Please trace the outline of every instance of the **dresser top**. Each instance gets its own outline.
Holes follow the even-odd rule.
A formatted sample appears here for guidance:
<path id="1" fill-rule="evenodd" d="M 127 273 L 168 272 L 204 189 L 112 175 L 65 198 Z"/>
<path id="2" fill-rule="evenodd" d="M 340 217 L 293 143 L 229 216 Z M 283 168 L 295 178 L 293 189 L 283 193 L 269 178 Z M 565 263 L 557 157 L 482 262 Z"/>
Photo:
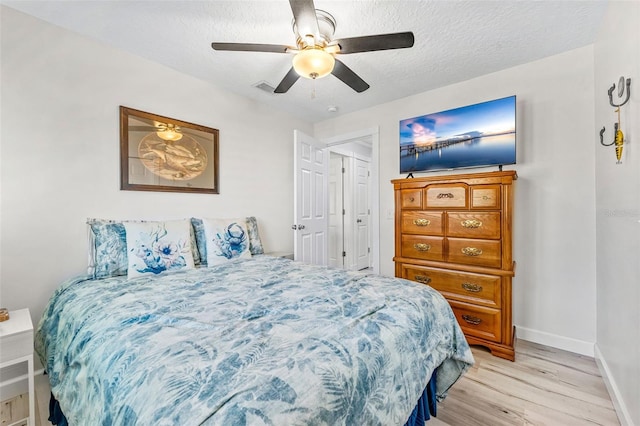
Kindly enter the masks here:
<path id="1" fill-rule="evenodd" d="M 33 327 L 29 310 L 26 308 L 21 310 L 9 311 L 10 319 L 6 321 L 0 322 L 0 337 L 3 338 L 26 332 L 33 332 Z"/>
<path id="2" fill-rule="evenodd" d="M 506 171 L 500 171 L 462 174 L 444 175 L 438 175 L 410 178 L 395 179 L 391 181 L 396 187 L 413 187 L 436 183 L 449 183 L 458 182 L 479 184 L 496 183 L 509 183 L 513 180 L 517 180 L 517 174 L 515 170 L 510 170 Z"/>

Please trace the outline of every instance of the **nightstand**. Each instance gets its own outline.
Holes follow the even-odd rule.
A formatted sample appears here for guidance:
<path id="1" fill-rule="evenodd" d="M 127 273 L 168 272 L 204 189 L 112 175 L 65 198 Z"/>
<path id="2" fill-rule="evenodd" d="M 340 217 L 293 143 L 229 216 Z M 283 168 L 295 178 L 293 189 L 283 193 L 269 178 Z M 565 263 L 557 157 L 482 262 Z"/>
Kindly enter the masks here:
<path id="1" fill-rule="evenodd" d="M 34 380 L 34 370 L 33 349 L 34 345 L 33 332 L 33 327 L 29 310 L 27 309 L 20 309 L 22 310 L 10 311 L 10 320 L 0 322 L 0 369 L 5 368 L 18 363 L 26 362 L 28 370 L 29 406 L 29 410 L 28 425 L 35 426 L 35 403 Z"/>
<path id="2" fill-rule="evenodd" d="M 269 252 L 264 254 L 275 257 L 279 257 L 288 259 L 293 260 L 294 258 L 294 254 L 290 252 Z"/>

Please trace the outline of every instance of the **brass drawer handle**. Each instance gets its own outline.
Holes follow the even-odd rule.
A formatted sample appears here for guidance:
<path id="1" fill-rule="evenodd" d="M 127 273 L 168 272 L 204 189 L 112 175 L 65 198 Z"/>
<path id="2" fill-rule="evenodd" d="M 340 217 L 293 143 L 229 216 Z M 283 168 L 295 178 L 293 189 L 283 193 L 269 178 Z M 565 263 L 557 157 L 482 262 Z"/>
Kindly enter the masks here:
<path id="1" fill-rule="evenodd" d="M 470 220 L 465 220 L 461 222 L 461 225 L 465 228 L 469 228 L 473 229 L 474 228 L 478 228 L 482 226 L 482 222 L 480 220 L 472 219 L 468 219 Z"/>
<path id="2" fill-rule="evenodd" d="M 431 246 L 429 244 L 421 243 L 417 243 L 413 245 L 415 249 L 422 252 L 426 252 L 430 250 Z"/>
<path id="3" fill-rule="evenodd" d="M 479 248 L 469 247 L 465 247 L 461 249 L 462 253 L 467 256 L 478 256 L 482 254 L 483 253 L 481 249 Z"/>
<path id="4" fill-rule="evenodd" d="M 452 193 L 439 193 L 437 196 L 438 199 L 447 198 L 451 199 L 455 197 L 454 196 Z"/>
<path id="5" fill-rule="evenodd" d="M 475 293 L 480 292 L 483 290 L 483 287 L 479 285 L 471 283 L 462 283 L 461 285 L 464 290 Z"/>
<path id="6" fill-rule="evenodd" d="M 416 281 L 424 284 L 428 284 L 431 282 L 431 278 L 425 275 L 415 275 L 415 279 Z"/>
<path id="7" fill-rule="evenodd" d="M 464 314 L 466 315 L 462 315 L 462 319 L 468 323 L 472 324 L 473 325 L 479 325 L 482 321 L 483 320 L 479 318 L 471 315 L 468 315 Z"/>
<path id="8" fill-rule="evenodd" d="M 409 197 L 409 201 L 412 202 L 416 201 L 415 200 L 415 198 L 413 197 Z"/>
<path id="9" fill-rule="evenodd" d="M 414 219 L 413 223 L 417 226 L 427 226 L 430 224 L 430 220 L 424 219 Z"/>

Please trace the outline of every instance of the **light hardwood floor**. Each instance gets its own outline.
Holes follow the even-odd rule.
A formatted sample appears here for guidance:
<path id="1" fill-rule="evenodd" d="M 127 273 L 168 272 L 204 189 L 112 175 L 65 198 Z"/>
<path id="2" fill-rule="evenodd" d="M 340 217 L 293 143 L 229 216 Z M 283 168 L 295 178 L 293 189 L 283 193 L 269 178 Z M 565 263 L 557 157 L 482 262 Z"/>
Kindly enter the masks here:
<path id="1" fill-rule="evenodd" d="M 602 378 L 594 359 L 518 339 L 516 346 L 516 361 L 512 362 L 491 356 L 487 350 L 479 347 L 472 348 L 476 363 L 451 389 L 447 398 L 438 407 L 438 419 L 452 426 L 462 425 L 466 426 L 537 425 L 563 426 L 578 425 L 599 425 L 614 426 L 620 424 Z"/>
<path id="2" fill-rule="evenodd" d="M 593 358 L 587 357 L 518 339 L 516 346 L 516 361 L 512 362 L 495 357 L 481 347 L 472 347 L 476 363 L 451 389 L 447 398 L 438 405 L 438 417 L 428 421 L 427 426 L 460 426 L 545 425 L 552 426 L 593 425 L 615 426 L 620 425 L 601 376 Z M 49 390 L 47 376 L 36 376 L 36 426 L 47 426 Z"/>

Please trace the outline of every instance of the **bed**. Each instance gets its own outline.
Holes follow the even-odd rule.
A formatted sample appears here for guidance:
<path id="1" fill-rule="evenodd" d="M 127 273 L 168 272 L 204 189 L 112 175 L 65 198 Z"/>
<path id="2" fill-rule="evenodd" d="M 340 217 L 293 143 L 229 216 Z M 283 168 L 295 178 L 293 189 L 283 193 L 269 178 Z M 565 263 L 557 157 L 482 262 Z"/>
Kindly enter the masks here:
<path id="1" fill-rule="evenodd" d="M 259 254 L 220 263 L 136 276 L 78 277 L 61 284 L 49 301 L 36 332 L 36 350 L 48 374 L 52 393 L 52 413 L 72 425 L 334 425 L 404 425 L 411 419 L 428 418 L 427 393 L 434 399 L 444 399 L 447 391 L 474 361 L 471 352 L 446 300 L 430 287 L 406 280 L 303 264 L 286 259 Z"/>

